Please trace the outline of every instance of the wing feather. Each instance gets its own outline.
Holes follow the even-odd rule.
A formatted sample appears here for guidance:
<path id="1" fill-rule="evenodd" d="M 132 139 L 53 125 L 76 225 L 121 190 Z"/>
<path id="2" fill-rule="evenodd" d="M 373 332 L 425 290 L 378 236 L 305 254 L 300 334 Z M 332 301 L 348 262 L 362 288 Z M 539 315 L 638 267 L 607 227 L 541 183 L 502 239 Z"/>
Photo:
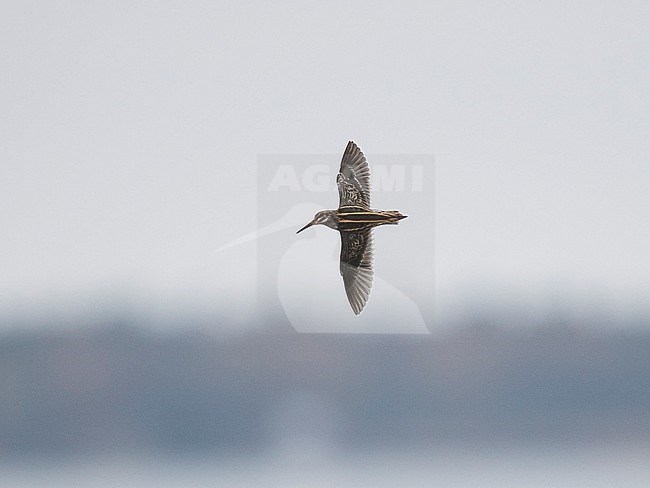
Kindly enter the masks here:
<path id="1" fill-rule="evenodd" d="M 337 176 L 337 183 L 340 199 L 340 203 L 339 207 L 352 206 L 370 208 L 370 173 L 368 164 L 363 153 L 353 141 L 349 141 L 343 155 L 339 172 Z"/>
<path id="2" fill-rule="evenodd" d="M 373 275 L 373 249 L 371 228 L 352 231 L 340 231 L 341 239 L 340 271 L 344 282 L 346 294 L 354 313 L 358 315 L 363 309 L 368 299 L 372 285 Z"/>

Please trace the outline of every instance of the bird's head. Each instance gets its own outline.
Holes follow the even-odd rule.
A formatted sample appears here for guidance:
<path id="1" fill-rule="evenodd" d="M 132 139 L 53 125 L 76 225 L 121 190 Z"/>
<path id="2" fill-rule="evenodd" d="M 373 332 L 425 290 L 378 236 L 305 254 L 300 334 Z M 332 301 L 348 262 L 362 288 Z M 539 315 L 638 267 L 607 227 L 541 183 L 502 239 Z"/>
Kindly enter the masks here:
<path id="1" fill-rule="evenodd" d="M 309 223 L 296 232 L 299 233 L 311 226 L 316 225 L 325 225 L 331 228 L 336 229 L 338 228 L 335 210 L 323 210 L 318 212 L 317 212 L 313 220 Z"/>

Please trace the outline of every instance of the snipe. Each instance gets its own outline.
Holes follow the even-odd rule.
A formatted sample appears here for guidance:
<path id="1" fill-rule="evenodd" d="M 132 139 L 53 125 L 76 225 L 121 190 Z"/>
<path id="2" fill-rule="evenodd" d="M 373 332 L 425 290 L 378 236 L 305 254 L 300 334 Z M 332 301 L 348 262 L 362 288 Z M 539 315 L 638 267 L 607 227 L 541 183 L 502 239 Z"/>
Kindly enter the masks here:
<path id="1" fill-rule="evenodd" d="M 339 209 L 323 210 L 317 213 L 312 221 L 296 232 L 298 233 L 313 225 L 325 225 L 340 232 L 341 240 L 340 269 L 349 302 L 355 314 L 359 314 L 366 304 L 371 290 L 373 274 L 372 228 L 387 224 L 396 224 L 406 216 L 397 211 L 383 211 L 370 209 L 370 172 L 365 156 L 353 141 L 349 141 L 343 155 L 337 181 L 339 196 Z"/>

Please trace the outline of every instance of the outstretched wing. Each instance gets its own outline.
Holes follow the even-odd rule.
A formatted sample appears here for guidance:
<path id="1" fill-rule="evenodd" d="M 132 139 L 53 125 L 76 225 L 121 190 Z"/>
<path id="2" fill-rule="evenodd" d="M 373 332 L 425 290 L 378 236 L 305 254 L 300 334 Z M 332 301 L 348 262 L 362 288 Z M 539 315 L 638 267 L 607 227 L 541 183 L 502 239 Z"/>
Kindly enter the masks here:
<path id="1" fill-rule="evenodd" d="M 368 165 L 365 156 L 359 148 L 353 141 L 349 141 L 343 155 L 339 172 L 337 176 L 337 184 L 339 193 L 340 201 L 339 207 L 350 206 L 370 208 L 370 174 Z"/>
<path id="2" fill-rule="evenodd" d="M 344 282 L 346 294 L 354 313 L 358 315 L 364 307 L 368 299 L 372 285 L 373 273 L 372 261 L 373 253 L 371 228 L 359 230 L 347 231 L 340 231 L 341 239 L 340 271 Z"/>

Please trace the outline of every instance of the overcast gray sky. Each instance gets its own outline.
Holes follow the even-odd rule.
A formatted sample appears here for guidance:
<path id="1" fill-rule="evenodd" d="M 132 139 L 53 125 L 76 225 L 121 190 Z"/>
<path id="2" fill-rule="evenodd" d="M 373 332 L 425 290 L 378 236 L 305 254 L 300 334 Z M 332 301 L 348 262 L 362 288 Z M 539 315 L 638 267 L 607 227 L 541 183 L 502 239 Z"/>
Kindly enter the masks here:
<path id="1" fill-rule="evenodd" d="M 432 154 L 435 158 L 435 213 L 426 224 L 435 247 L 436 300 L 443 315 L 460 312 L 468 297 L 486 297 L 496 303 L 544 303 L 560 292 L 588 308 L 595 303 L 615 311 L 647 308 L 650 285 L 650 39 L 648 2 L 322 2 L 46 2 L 4 1 L 0 6 L 0 227 L 0 306 L 11 313 L 33 309 L 34 304 L 83 308 L 97 298 L 137 304 L 238 309 L 257 293 L 254 243 L 215 256 L 213 249 L 256 228 L 256 167 L 258 154 L 339 154 L 351 138 L 368 154 Z M 416 252 L 431 253 L 425 244 Z"/>

